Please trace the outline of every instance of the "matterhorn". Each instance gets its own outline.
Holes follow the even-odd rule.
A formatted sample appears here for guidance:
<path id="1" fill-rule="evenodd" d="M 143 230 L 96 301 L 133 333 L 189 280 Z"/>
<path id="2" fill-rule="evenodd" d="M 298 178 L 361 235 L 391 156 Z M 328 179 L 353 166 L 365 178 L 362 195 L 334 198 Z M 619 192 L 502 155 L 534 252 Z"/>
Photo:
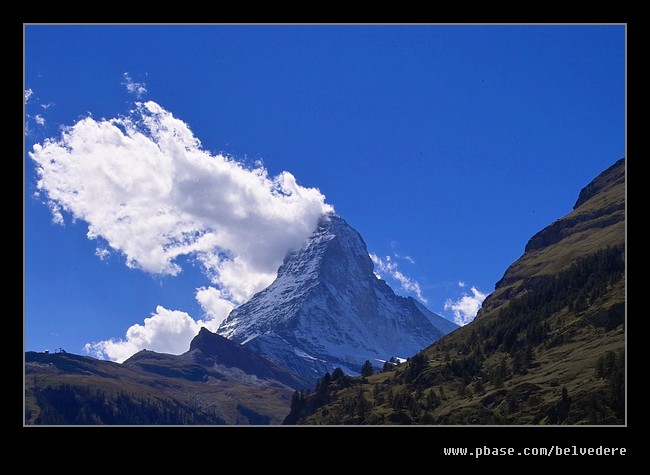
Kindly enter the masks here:
<path id="1" fill-rule="evenodd" d="M 392 357 L 397 359 L 410 357 L 451 331 L 458 328 L 456 324 L 430 311 L 415 299 L 398 296 L 385 281 L 375 275 L 366 245 L 360 234 L 343 219 L 334 213 L 328 213 L 319 220 L 317 227 L 302 248 L 289 251 L 278 271 L 277 277 L 271 285 L 231 312 L 218 328 L 217 333 L 264 355 L 309 381 L 315 381 L 325 373 L 339 366 L 348 374 L 356 375 L 366 360 L 379 367 Z"/>

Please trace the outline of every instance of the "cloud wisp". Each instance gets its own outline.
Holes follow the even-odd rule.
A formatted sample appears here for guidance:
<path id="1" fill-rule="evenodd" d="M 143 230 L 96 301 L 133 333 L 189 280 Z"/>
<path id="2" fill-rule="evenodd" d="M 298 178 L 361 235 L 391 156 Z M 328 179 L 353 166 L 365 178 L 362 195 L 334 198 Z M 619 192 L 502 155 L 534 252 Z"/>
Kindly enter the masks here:
<path id="1" fill-rule="evenodd" d="M 405 260 L 412 264 L 415 264 L 415 260 L 410 256 L 406 255 L 400 255 L 396 253 L 395 253 L 392 255 L 396 258 Z"/>
<path id="2" fill-rule="evenodd" d="M 420 284 L 416 281 L 408 277 L 398 270 L 398 264 L 389 256 L 387 256 L 383 259 L 373 253 L 369 253 L 370 257 L 375 265 L 375 275 L 380 279 L 382 274 L 386 274 L 390 276 L 399 283 L 402 290 L 415 294 L 419 300 L 426 304 L 428 301 L 422 294 Z M 410 258 L 406 260 L 413 261 Z"/>
<path id="3" fill-rule="evenodd" d="M 110 253 L 124 256 L 126 265 L 156 275 L 178 275 L 181 271 L 180 257 L 191 258 L 201 265 L 209 285 L 197 289 L 196 298 L 205 312 L 206 321 L 215 329 L 231 309 L 271 283 L 287 250 L 303 245 L 323 213 L 333 210 L 318 189 L 301 187 L 288 171 L 271 177 L 261 165 L 251 169 L 229 157 L 205 151 L 187 124 L 153 101 L 137 104 L 127 117 L 97 120 L 87 117 L 64 129 L 59 138 L 50 138 L 34 146 L 29 155 L 35 163 L 38 176 L 37 188 L 52 212 L 53 223 L 64 224 L 64 213 L 88 224 L 87 238 L 99 240 L 96 256 L 103 260 Z M 125 340 L 112 340 L 92 344 L 87 350 L 116 360 L 145 344 L 149 348 L 169 352 L 176 349 L 165 335 L 177 332 L 185 352 L 192 332 L 199 329 L 189 324 L 185 313 L 159 308 L 143 325 L 134 325 L 127 332 Z M 183 324 L 167 324 L 175 318 Z"/>
<path id="4" fill-rule="evenodd" d="M 55 105 L 53 102 L 37 104 L 35 102 L 40 100 L 35 94 L 32 88 L 26 88 L 24 91 L 25 119 L 25 136 L 31 135 L 36 130 L 32 127 L 34 123 L 41 128 L 45 128 L 47 120 L 46 119 L 46 114 L 48 114 L 48 110 Z M 42 113 L 35 113 L 34 110 L 38 104 L 41 109 L 37 109 Z"/>
<path id="5" fill-rule="evenodd" d="M 148 92 L 146 88 L 146 84 L 143 82 L 136 82 L 132 79 L 131 75 L 126 71 L 123 75 L 123 81 L 122 83 L 130 94 L 133 94 L 139 99 Z"/>
<path id="6" fill-rule="evenodd" d="M 487 296 L 487 294 L 480 291 L 475 287 L 473 285 L 470 290 L 472 295 L 467 294 L 464 290 L 460 297 L 455 300 L 451 299 L 447 299 L 444 305 L 444 310 L 448 311 L 452 311 L 454 318 L 454 322 L 460 326 L 464 326 L 474 320 L 483 302 Z M 462 281 L 458 283 L 459 288 L 465 288 L 466 284 Z"/>

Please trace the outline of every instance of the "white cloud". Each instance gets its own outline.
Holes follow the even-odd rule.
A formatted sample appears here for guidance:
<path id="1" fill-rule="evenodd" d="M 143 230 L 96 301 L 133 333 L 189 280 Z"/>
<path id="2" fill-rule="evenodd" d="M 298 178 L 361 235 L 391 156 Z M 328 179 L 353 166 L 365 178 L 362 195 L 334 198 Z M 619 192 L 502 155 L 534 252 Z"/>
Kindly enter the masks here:
<path id="1" fill-rule="evenodd" d="M 39 114 L 37 114 L 34 118 L 37 124 L 43 126 L 45 125 L 46 121 L 44 117 Z"/>
<path id="2" fill-rule="evenodd" d="M 459 281 L 458 284 L 458 286 L 462 288 L 466 287 L 466 286 L 465 282 L 461 281 Z"/>
<path id="3" fill-rule="evenodd" d="M 133 325 L 127 330 L 125 339 L 112 339 L 95 343 L 87 343 L 84 347 L 85 352 L 99 358 L 106 358 L 121 363 L 135 353 L 143 349 L 151 350 L 164 353 L 181 354 L 188 350 L 190 342 L 203 326 L 214 331 L 215 327 L 208 322 L 196 321 L 185 312 L 174 310 L 169 310 L 161 306 L 157 306 L 156 311 L 151 317 L 145 318 L 143 325 L 137 324 Z"/>
<path id="4" fill-rule="evenodd" d="M 222 293 L 217 289 L 211 286 L 198 288 L 196 292 L 196 299 L 206 313 L 209 318 L 211 326 L 216 329 L 235 307 L 231 302 L 223 298 Z"/>
<path id="5" fill-rule="evenodd" d="M 420 284 L 416 281 L 406 276 L 400 271 L 398 269 L 398 264 L 392 260 L 390 256 L 385 256 L 384 260 L 373 253 L 369 253 L 370 257 L 374 264 L 376 269 L 375 275 L 380 278 L 381 273 L 386 273 L 398 282 L 399 282 L 402 290 L 409 292 L 414 293 L 421 302 L 428 303 L 427 299 L 422 294 Z"/>
<path id="6" fill-rule="evenodd" d="M 410 256 L 407 255 L 403 256 L 396 253 L 393 253 L 394 257 L 396 258 L 405 260 L 411 263 L 411 264 L 415 264 L 415 260 Z"/>
<path id="7" fill-rule="evenodd" d="M 110 251 L 104 247 L 99 247 L 99 245 L 96 249 L 95 254 L 99 259 L 103 261 L 109 257 L 110 255 Z"/>
<path id="8" fill-rule="evenodd" d="M 133 81 L 133 80 L 129 73 L 125 72 L 123 75 L 123 81 L 122 83 L 126 88 L 129 93 L 136 95 L 137 98 L 141 98 L 145 94 L 147 93 L 146 84 L 142 82 L 143 83 Z"/>
<path id="9" fill-rule="evenodd" d="M 481 306 L 487 295 L 472 285 L 471 289 L 472 295 L 468 295 L 467 293 L 463 293 L 461 297 L 456 300 L 447 299 L 444 306 L 444 310 L 452 310 L 454 317 L 454 322 L 459 325 L 463 326 L 471 322 L 476 317 L 477 313 Z M 463 288 L 466 285 L 462 282 L 459 282 L 459 287 Z"/>
<path id="10" fill-rule="evenodd" d="M 60 224 L 64 222 L 62 211 L 88 223 L 87 238 L 93 239 L 101 237 L 106 243 L 105 251 L 114 250 L 125 256 L 126 265 L 152 274 L 175 275 L 181 273 L 178 257 L 190 256 L 199 262 L 212 286 L 198 289 L 196 298 L 213 324 L 223 317 L 225 309 L 240 304 L 271 283 L 287 251 L 302 246 L 323 213 L 333 210 L 318 189 L 301 187 L 288 171 L 271 178 L 263 167 L 247 168 L 231 158 L 206 152 L 186 124 L 154 102 L 138 103 L 129 117 L 97 120 L 87 117 L 64 129 L 60 137 L 47 139 L 41 144 L 35 144 L 29 155 L 37 163 L 38 189 L 52 211 L 53 221 Z M 120 352 L 114 348 L 135 348 L 127 333 L 127 340 L 116 342 L 111 340 L 94 344 L 94 352 L 105 349 L 103 354 L 112 359 Z M 104 251 L 97 250 L 98 257 L 104 257 Z M 153 332 L 164 327 L 150 326 Z"/>
<path id="11" fill-rule="evenodd" d="M 63 216 L 61 212 L 61 208 L 55 201 L 49 200 L 47 204 L 49 209 L 52 214 L 52 222 L 59 225 L 64 226 L 64 220 Z"/>
<path id="12" fill-rule="evenodd" d="M 29 101 L 33 95 L 33 90 L 30 88 L 24 90 L 24 104 L 26 105 Z M 31 119 L 31 115 L 27 114 L 26 113 L 25 128 L 24 132 L 25 136 L 29 135 L 31 131 L 30 128 L 29 119 Z"/>
<path id="13" fill-rule="evenodd" d="M 126 332 L 125 339 L 111 339 L 87 344 L 83 347 L 85 352 L 99 358 L 104 358 L 121 363 L 135 353 L 144 349 L 173 354 L 181 354 L 189 350 L 190 342 L 203 326 L 214 333 L 220 324 L 228 315 L 235 305 L 224 299 L 220 291 L 212 286 L 197 288 L 196 298 L 208 317 L 204 320 L 195 320 L 186 312 L 175 310 L 169 310 L 159 305 L 149 319 L 145 317 L 143 325 L 137 324 L 132 325 Z M 101 252 L 99 247 L 95 253 Z"/>

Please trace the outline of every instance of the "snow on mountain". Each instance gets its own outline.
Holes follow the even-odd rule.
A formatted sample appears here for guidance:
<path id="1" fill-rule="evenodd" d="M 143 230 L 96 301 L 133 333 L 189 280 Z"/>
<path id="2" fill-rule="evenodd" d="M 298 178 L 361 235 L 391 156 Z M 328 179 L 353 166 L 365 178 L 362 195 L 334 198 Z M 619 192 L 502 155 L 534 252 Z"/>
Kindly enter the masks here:
<path id="1" fill-rule="evenodd" d="M 277 361 L 307 380 L 314 381 L 325 373 L 339 367 L 350 374 L 357 374 L 364 361 L 369 360 L 379 366 L 379 362 L 390 358 L 411 356 L 446 334 L 457 328 L 455 324 L 432 312 L 414 299 L 397 296 L 385 281 L 378 279 L 373 272 L 373 265 L 362 237 L 338 215 L 331 213 L 322 217 L 316 229 L 302 248 L 288 253 L 273 283 L 244 304 L 233 310 L 216 332 L 221 335 L 244 345 Z"/>

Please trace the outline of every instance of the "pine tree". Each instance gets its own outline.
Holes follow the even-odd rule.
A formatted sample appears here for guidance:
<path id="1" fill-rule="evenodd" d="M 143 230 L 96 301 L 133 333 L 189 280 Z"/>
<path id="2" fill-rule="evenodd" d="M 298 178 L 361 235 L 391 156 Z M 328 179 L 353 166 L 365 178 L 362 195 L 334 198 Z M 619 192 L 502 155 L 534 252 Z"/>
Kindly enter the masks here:
<path id="1" fill-rule="evenodd" d="M 370 407 L 370 405 L 363 395 L 363 393 L 359 393 L 357 396 L 356 404 L 354 409 L 354 413 L 360 417 L 364 419 L 367 414 L 367 412 Z"/>
<path id="2" fill-rule="evenodd" d="M 326 391 L 330 383 L 331 379 L 330 373 L 326 372 L 322 379 L 317 382 L 316 388 L 316 392 L 322 392 Z"/>
<path id="3" fill-rule="evenodd" d="M 534 355 L 532 346 L 528 345 L 525 349 L 524 354 L 524 365 L 526 369 L 530 366 L 534 359 Z"/>
<path id="4" fill-rule="evenodd" d="M 595 372 L 596 378 L 601 379 L 605 377 L 604 358 L 600 357 L 597 361 Z"/>
<path id="5" fill-rule="evenodd" d="M 501 372 L 497 369 L 499 368 L 493 368 L 490 373 L 490 383 L 492 383 L 493 384 L 495 388 L 501 388 L 503 385 L 503 379 L 501 375 Z"/>
<path id="6" fill-rule="evenodd" d="M 512 360 L 512 371 L 515 375 L 520 373 L 524 375 L 525 371 L 524 354 L 523 350 L 516 351 Z"/>
<path id="7" fill-rule="evenodd" d="M 445 394 L 443 385 L 441 385 L 439 386 L 440 398 L 444 400 L 446 400 L 447 399 Z"/>
<path id="8" fill-rule="evenodd" d="M 374 402 L 376 406 L 382 405 L 386 402 L 383 394 L 379 387 L 379 385 L 375 385 L 373 388 L 373 394 Z"/>
<path id="9" fill-rule="evenodd" d="M 432 389 L 428 391 L 426 398 L 426 405 L 429 410 L 433 410 L 434 409 L 439 405 L 440 401 L 438 397 L 435 392 L 435 388 L 430 388 Z"/>
<path id="10" fill-rule="evenodd" d="M 500 361 L 498 370 L 502 379 L 505 380 L 508 378 L 508 368 L 507 359 L 505 355 L 503 355 Z"/>
<path id="11" fill-rule="evenodd" d="M 435 423 L 435 419 L 431 413 L 427 412 L 423 412 L 420 418 L 419 423 L 423 425 L 431 425 Z"/>
<path id="12" fill-rule="evenodd" d="M 457 392 L 459 397 L 465 397 L 467 393 L 467 386 L 463 383 L 465 382 L 461 381 L 458 386 Z"/>
<path id="13" fill-rule="evenodd" d="M 341 368 L 339 367 L 337 367 L 332 373 L 331 378 L 331 382 L 335 381 L 344 376 L 344 374 Z"/>
<path id="14" fill-rule="evenodd" d="M 374 372 L 371 362 L 368 360 L 366 360 L 361 369 L 361 376 L 366 377 L 370 376 L 375 373 Z"/>

